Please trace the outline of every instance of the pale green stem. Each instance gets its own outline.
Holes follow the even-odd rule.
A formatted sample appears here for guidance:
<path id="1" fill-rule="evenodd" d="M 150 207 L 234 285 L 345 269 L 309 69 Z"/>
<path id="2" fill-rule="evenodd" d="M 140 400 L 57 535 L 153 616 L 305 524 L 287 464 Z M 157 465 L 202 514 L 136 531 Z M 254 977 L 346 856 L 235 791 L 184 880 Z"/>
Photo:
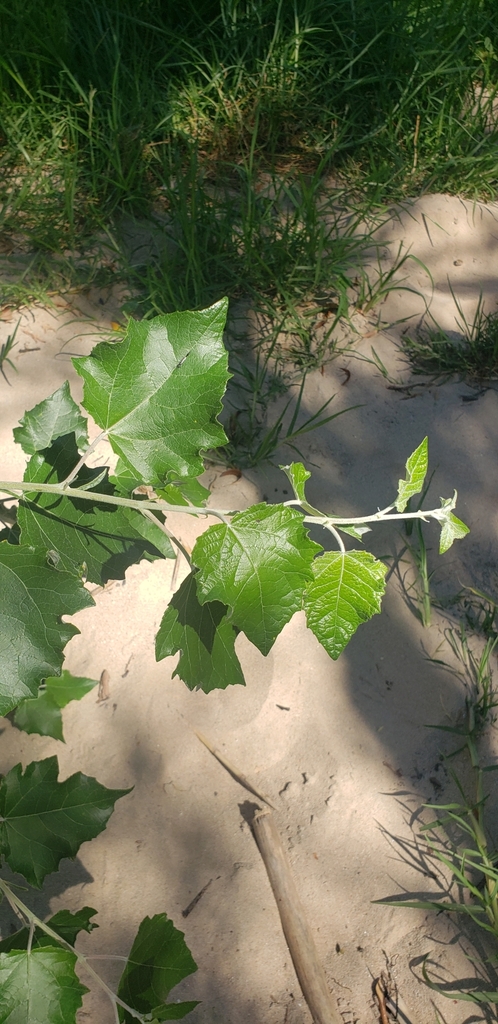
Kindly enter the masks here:
<path id="1" fill-rule="evenodd" d="M 327 527 L 332 534 L 335 538 L 339 546 L 341 553 L 345 555 L 345 546 L 341 536 L 336 528 L 329 523 Z"/>
<path id="2" fill-rule="evenodd" d="M 204 507 L 187 506 L 170 504 L 158 499 L 147 501 L 126 498 L 78 488 L 67 488 L 62 484 L 46 484 L 26 481 L 20 482 L 0 481 L 0 492 L 7 493 L 17 497 L 16 492 L 27 493 L 47 493 L 131 508 L 141 511 L 148 509 L 172 513 L 182 513 L 215 517 L 228 525 L 230 520 L 226 517 L 236 513 Z M 447 509 L 439 509 L 389 514 L 392 505 L 371 515 L 358 517 L 320 516 L 303 516 L 303 522 L 319 525 L 329 529 L 343 525 L 361 525 L 371 522 L 406 520 L 412 519 L 426 521 L 430 517 L 442 522 L 447 516 Z M 297 502 L 289 502 L 285 504 L 297 504 Z"/>
<path id="3" fill-rule="evenodd" d="M 191 559 L 189 554 L 184 546 L 172 532 L 167 528 L 166 524 L 161 522 L 149 509 L 141 509 L 143 516 L 160 528 L 165 535 L 172 541 L 185 558 L 189 566 L 191 565 Z"/>
<path id="4" fill-rule="evenodd" d="M 66 488 L 61 484 L 48 484 L 29 482 L 20 482 L 0 481 L 0 491 L 16 496 L 16 491 L 23 493 L 51 493 L 68 497 L 110 504 L 116 506 L 133 508 L 141 512 L 145 509 L 154 509 L 170 513 L 183 512 L 188 514 L 208 516 L 212 515 L 225 523 L 229 523 L 226 516 L 232 514 L 208 508 L 170 504 L 158 499 L 151 501 L 125 498 L 118 496 L 77 488 Z"/>
<path id="5" fill-rule="evenodd" d="M 56 944 L 61 945 L 72 953 L 113 1003 L 114 1009 L 118 1004 L 138 1021 L 144 1024 L 144 1017 L 118 997 L 88 963 L 86 957 L 80 953 L 69 943 L 55 932 L 50 926 L 39 919 L 14 893 L 6 881 L 0 878 L 0 888 L 14 911 L 28 922 L 30 931 L 29 946 L 35 928 L 39 928 L 55 940 Z"/>
<path id="6" fill-rule="evenodd" d="M 77 475 L 80 469 L 85 463 L 87 459 L 93 452 L 99 444 L 107 435 L 107 431 L 105 429 L 97 436 L 84 453 L 68 476 L 67 476 L 61 485 L 65 490 Z"/>

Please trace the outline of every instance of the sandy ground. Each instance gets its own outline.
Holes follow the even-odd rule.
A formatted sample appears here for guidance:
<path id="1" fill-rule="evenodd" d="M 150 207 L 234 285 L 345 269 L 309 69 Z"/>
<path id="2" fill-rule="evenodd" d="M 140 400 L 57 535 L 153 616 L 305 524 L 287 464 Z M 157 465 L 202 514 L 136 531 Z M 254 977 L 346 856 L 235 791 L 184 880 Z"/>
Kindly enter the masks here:
<path id="1" fill-rule="evenodd" d="M 277 819 L 331 988 L 336 995 L 344 1024 L 373 1024 L 381 1019 L 372 995 L 372 982 L 384 969 L 398 986 L 402 1024 L 458 1024 L 497 1019 L 495 1011 L 439 997 L 421 982 L 421 959 L 429 953 L 434 977 L 450 984 L 480 973 L 470 958 L 487 953 L 482 935 L 434 913 L 375 906 L 372 901 L 406 892 L 419 896 L 440 893 L 444 881 L 418 837 L 423 803 L 450 800 L 455 792 L 440 752 L 453 750 L 453 739 L 426 726 L 455 724 L 464 707 L 465 689 L 458 677 L 429 662 L 427 657 L 452 658 L 443 634 L 449 620 L 436 611 L 432 628 L 424 631 L 401 584 L 408 562 L 392 570 L 382 614 L 361 628 L 338 663 L 332 663 L 298 614 L 284 630 L 266 660 L 243 636 L 236 643 L 248 685 L 205 695 L 172 678 L 176 659 L 154 663 L 153 638 L 171 594 L 173 562 L 133 566 L 124 582 L 95 593 L 96 607 L 74 617 L 81 632 L 67 647 L 67 666 L 73 673 L 98 678 L 104 668 L 110 672 L 110 697 L 98 704 L 95 690 L 64 712 L 66 744 L 22 733 L 3 721 L 0 770 L 57 753 L 63 778 L 80 769 L 110 787 L 134 787 L 132 794 L 119 801 L 106 831 L 48 880 L 44 892 L 27 895 L 38 915 L 88 904 L 98 909 L 99 930 L 80 939 L 82 951 L 126 955 L 141 918 L 164 910 L 184 932 L 199 969 L 173 996 L 203 1001 L 189 1020 L 206 1024 L 309 1024 L 310 1018 L 299 989 L 264 868 L 243 812 L 249 798 L 200 743 L 192 730 L 197 727 L 278 806 Z M 483 206 L 443 196 L 427 196 L 404 208 L 379 232 L 385 262 L 397 254 L 400 239 L 427 266 L 433 279 L 412 259 L 401 272 L 414 291 L 394 291 L 378 311 L 385 323 L 405 319 L 404 324 L 373 334 L 375 318 L 355 318 L 360 335 L 354 351 L 309 376 L 304 404 L 310 412 L 335 393 L 334 408 L 362 405 L 312 435 L 303 450 L 313 474 L 307 493 L 315 506 L 358 514 L 385 506 L 393 497 L 407 457 L 427 433 L 434 479 L 428 498 L 432 508 L 458 488 L 458 514 L 471 526 L 471 535 L 438 559 L 436 529 L 426 528 L 438 594 L 451 595 L 467 584 L 497 593 L 497 393 L 492 387 L 479 393 L 458 382 L 406 391 L 393 391 L 373 364 L 356 356 L 371 356 L 372 345 L 393 377 L 406 381 L 409 375 L 395 342 L 402 329 L 414 329 L 427 307 L 443 327 L 456 331 L 452 286 L 470 319 L 482 289 L 488 313 L 497 309 L 498 261 L 498 206 Z M 53 309 L 26 309 L 1 325 L 3 341 L 21 315 L 10 388 L 0 379 L 2 479 L 21 478 L 24 455 L 12 442 L 11 428 L 24 412 L 69 379 L 75 398 L 81 391 L 69 355 L 89 353 L 99 330 L 108 328 L 119 311 L 119 295 L 93 294 L 58 300 Z M 284 475 L 271 468 L 233 478 L 208 469 L 213 507 L 242 508 L 262 497 L 281 501 L 288 489 Z M 112 1008 L 99 992 L 90 993 L 79 1016 L 80 1024 L 113 1024 Z M 389 559 L 403 544 L 394 526 L 371 533 L 368 548 Z M 178 516 L 177 530 L 188 544 L 203 524 Z M 498 737 L 492 727 L 482 741 L 483 759 L 497 757 Z M 111 982 L 120 974 L 119 964 L 99 960 L 94 963 Z M 187 917 L 182 913 L 205 886 L 205 892 Z M 492 966 L 481 975 L 498 988 Z"/>

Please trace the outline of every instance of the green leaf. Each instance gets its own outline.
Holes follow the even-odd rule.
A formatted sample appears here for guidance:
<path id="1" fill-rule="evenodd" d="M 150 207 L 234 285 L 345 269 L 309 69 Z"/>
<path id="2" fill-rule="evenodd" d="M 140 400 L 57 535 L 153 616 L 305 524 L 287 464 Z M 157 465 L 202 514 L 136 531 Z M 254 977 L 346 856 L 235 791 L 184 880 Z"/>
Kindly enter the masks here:
<path id="1" fill-rule="evenodd" d="M 74 913 L 64 909 L 58 912 L 45 923 L 69 944 L 74 945 L 80 930 L 89 933 L 99 926 L 90 919 L 96 915 L 97 911 L 89 907 L 84 907 Z M 0 942 L 0 953 L 5 953 L 14 950 L 18 951 L 27 949 L 30 932 L 29 927 L 24 927 Z M 40 928 L 35 928 L 32 940 L 32 949 L 49 946 L 55 947 L 55 940 Z"/>
<path id="2" fill-rule="evenodd" d="M 210 496 L 210 491 L 201 484 L 197 478 L 184 478 L 180 480 L 176 480 L 157 492 L 159 497 L 172 504 L 202 506 Z"/>
<path id="3" fill-rule="evenodd" d="M 141 923 L 118 987 L 118 996 L 131 1007 L 142 1014 L 150 1014 L 158 1020 L 178 1019 L 197 1006 L 197 1002 L 183 1003 L 184 1012 L 178 1013 L 182 1004 L 174 1004 L 166 1005 L 166 1000 L 171 990 L 185 978 L 196 971 L 197 967 L 184 940 L 184 936 L 163 913 L 150 918 L 146 917 Z M 118 1007 L 119 1019 L 126 1024 L 133 1024 L 134 1018 L 122 1008 Z"/>
<path id="4" fill-rule="evenodd" d="M 173 597 L 163 617 L 156 639 L 156 660 L 159 661 L 180 651 L 181 655 L 174 676 L 179 676 L 190 689 L 199 688 L 207 693 L 216 688 L 224 688 L 232 684 L 244 684 L 243 673 L 234 648 L 237 631 L 227 618 L 228 607 L 218 601 L 199 604 L 194 573 L 190 573 Z"/>
<path id="5" fill-rule="evenodd" d="M 294 490 L 295 496 L 301 503 L 302 508 L 310 515 L 315 516 L 323 516 L 321 512 L 308 503 L 304 490 L 306 481 L 311 477 L 311 473 L 307 471 L 302 463 L 293 463 L 287 466 L 278 467 L 285 472 Z M 370 528 L 365 525 L 350 526 L 348 525 L 341 525 L 336 528 L 356 539 L 361 541 L 363 534 L 370 532 Z"/>
<path id="6" fill-rule="evenodd" d="M 364 525 L 345 525 L 337 526 L 336 529 L 352 537 L 356 540 L 362 542 L 362 538 L 365 533 L 371 532 L 371 528 L 363 524 Z"/>
<path id="7" fill-rule="evenodd" d="M 90 840 L 103 831 L 118 799 L 131 790 L 109 790 L 93 779 L 78 772 L 59 784 L 57 757 L 53 757 L 29 764 L 23 773 L 20 763 L 0 780 L 0 852 L 13 871 L 21 873 L 31 885 L 40 887 L 45 876 L 56 870 L 62 857 L 73 858 L 82 843 Z"/>
<path id="8" fill-rule="evenodd" d="M 442 902 L 426 900 L 386 900 L 382 899 L 371 902 L 383 906 L 400 907 L 412 909 L 429 910 L 435 910 L 439 912 L 447 912 L 464 913 L 468 908 L 464 904 L 449 902 Z M 485 909 L 473 906 L 471 912 L 485 914 Z"/>
<path id="9" fill-rule="evenodd" d="M 399 480 L 398 487 L 398 492 L 395 504 L 398 513 L 402 513 L 405 509 L 411 497 L 421 492 L 424 482 L 428 467 L 428 438 L 426 437 L 408 459 L 406 463 L 406 480 Z"/>
<path id="10" fill-rule="evenodd" d="M 452 545 L 454 540 L 461 539 L 470 532 L 468 527 L 458 518 L 454 515 L 452 510 L 456 506 L 457 494 L 455 490 L 453 498 L 449 499 L 441 499 L 442 514 L 440 514 L 439 521 L 441 524 L 441 530 L 439 550 L 439 554 L 444 554 Z"/>
<path id="11" fill-rule="evenodd" d="M 204 471 L 200 451 L 222 446 L 227 439 L 217 419 L 228 378 L 228 356 L 223 344 L 223 332 L 228 304 L 225 298 L 208 309 L 198 312 L 179 312 L 156 317 L 148 321 L 130 321 L 123 341 L 117 344 L 100 343 L 89 357 L 73 359 L 76 370 L 84 379 L 84 405 L 102 429 L 106 430 L 113 449 L 143 483 L 161 486 L 177 477 L 197 477 Z"/>
<path id="12" fill-rule="evenodd" d="M 180 480 L 175 480 L 162 488 L 156 487 L 152 493 L 171 504 L 176 504 L 180 506 L 197 505 L 203 505 L 210 495 L 210 491 L 201 484 L 196 477 L 185 477 Z M 114 474 L 109 477 L 110 482 L 115 486 L 117 493 L 128 497 L 141 485 L 141 481 L 137 478 L 137 474 L 128 469 L 121 458 L 117 464 Z M 133 497 L 139 497 L 136 493 Z"/>
<path id="13" fill-rule="evenodd" d="M 20 421 L 20 426 L 15 428 L 13 432 L 15 441 L 20 444 L 26 454 L 31 454 L 49 447 L 52 442 L 58 438 L 74 432 L 78 448 L 85 450 L 88 446 L 87 421 L 81 414 L 79 408 L 70 395 L 69 384 L 67 380 L 56 392 L 26 413 Z"/>
<path id="14" fill-rule="evenodd" d="M 131 471 L 127 465 L 119 457 L 114 471 L 109 477 L 109 482 L 115 489 L 115 493 L 121 496 L 130 497 L 135 489 L 140 486 L 142 482 L 137 473 Z M 133 496 L 138 498 L 138 495 Z"/>
<path id="15" fill-rule="evenodd" d="M 307 501 L 305 494 L 305 485 L 307 481 L 311 477 L 311 473 L 306 469 L 302 463 L 299 462 L 288 465 L 279 467 L 287 476 L 293 488 L 295 496 L 310 515 L 321 515 L 322 513 L 312 507 Z"/>
<path id="16" fill-rule="evenodd" d="M 302 606 L 303 591 L 312 574 L 311 563 L 321 546 L 309 539 L 303 525 L 303 513 L 281 505 L 269 506 L 262 503 L 235 515 L 230 524 L 222 524 L 211 527 L 197 540 L 192 556 L 193 562 L 200 570 L 196 578 L 200 603 L 217 600 L 232 607 L 232 623 L 239 629 L 266 655 L 283 627 Z"/>
<path id="17" fill-rule="evenodd" d="M 82 996 L 89 990 L 80 983 L 75 972 L 76 956 L 66 949 L 47 947 L 34 949 L 30 952 L 0 953 L 0 1024 L 75 1024 L 77 1010 L 82 1006 Z"/>
<path id="18" fill-rule="evenodd" d="M 161 557 L 173 557 L 174 553 L 168 538 L 161 529 L 136 510 L 91 500 L 72 498 L 65 495 L 40 492 L 36 496 L 36 502 L 26 496 L 19 502 L 18 517 L 22 541 L 58 553 L 57 566 L 84 577 L 93 583 L 104 584 L 110 579 L 124 579 L 127 567 L 145 558 L 151 561 Z M 26 469 L 24 480 L 42 483 L 59 483 L 65 480 L 79 457 L 73 434 L 57 439 L 46 451 L 33 455 Z M 100 471 L 83 466 L 73 486 L 85 487 Z M 114 490 L 108 479 L 104 479 L 90 489 L 103 494 L 113 494 Z"/>
<path id="19" fill-rule="evenodd" d="M 306 589 L 304 602 L 308 625 L 330 656 L 336 660 L 342 652 L 360 624 L 381 610 L 381 600 L 385 590 L 385 575 L 388 568 L 370 553 L 362 551 L 328 552 L 313 562 L 314 580 Z"/>
<path id="20" fill-rule="evenodd" d="M 60 709 L 66 706 L 70 701 L 79 700 L 88 692 L 97 685 L 97 680 L 79 677 L 73 677 L 67 670 L 63 670 L 61 677 L 50 677 L 45 680 L 44 688 L 40 689 L 37 697 L 23 701 L 17 707 L 14 718 L 15 725 L 20 729 L 28 733 L 37 733 L 41 735 L 47 735 L 64 742 L 62 726 L 62 718 Z"/>
<path id="21" fill-rule="evenodd" d="M 14 546 L 2 541 L 0 545 L 0 715 L 5 715 L 26 698 L 36 696 L 41 680 L 60 672 L 63 660 L 63 649 L 72 637 L 80 632 L 75 626 L 61 621 L 61 616 L 74 614 L 81 609 L 95 605 L 91 595 L 73 575 L 56 569 L 47 563 L 46 552 L 20 545 Z"/>

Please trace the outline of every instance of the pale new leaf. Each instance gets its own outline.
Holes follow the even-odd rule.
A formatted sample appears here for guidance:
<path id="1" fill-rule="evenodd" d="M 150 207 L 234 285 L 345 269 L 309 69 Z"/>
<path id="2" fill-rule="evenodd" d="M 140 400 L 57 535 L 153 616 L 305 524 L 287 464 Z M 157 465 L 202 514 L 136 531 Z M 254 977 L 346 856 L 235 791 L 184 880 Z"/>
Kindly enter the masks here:
<path id="1" fill-rule="evenodd" d="M 398 487 L 398 492 L 395 504 L 398 513 L 402 513 L 406 509 L 409 499 L 422 491 L 428 467 L 428 438 L 426 437 L 408 459 L 406 463 L 406 476 L 405 480 L 399 480 Z"/>

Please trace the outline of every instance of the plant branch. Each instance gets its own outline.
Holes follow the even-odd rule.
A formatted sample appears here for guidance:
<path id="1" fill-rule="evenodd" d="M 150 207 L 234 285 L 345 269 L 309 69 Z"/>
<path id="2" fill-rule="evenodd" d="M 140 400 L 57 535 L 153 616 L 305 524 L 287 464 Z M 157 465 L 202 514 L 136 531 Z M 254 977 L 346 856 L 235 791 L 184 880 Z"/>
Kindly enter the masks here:
<path id="1" fill-rule="evenodd" d="M 159 499 L 151 501 L 125 498 L 118 496 L 77 488 L 64 487 L 63 483 L 53 484 L 48 484 L 28 482 L 18 482 L 0 481 L 0 491 L 19 498 L 15 491 L 23 493 L 48 493 L 59 494 L 63 496 L 136 509 L 141 512 L 145 509 L 154 509 L 166 512 L 182 512 L 195 515 L 213 516 L 228 524 L 227 515 L 232 514 L 204 507 L 185 506 L 167 503 Z"/>
<path id="2" fill-rule="evenodd" d="M 107 985 L 94 969 L 89 965 L 85 956 L 77 951 L 74 947 L 34 914 L 14 893 L 9 885 L 4 879 L 0 878 L 0 890 L 4 895 L 13 909 L 28 922 L 31 938 L 35 928 L 39 928 L 54 940 L 57 944 L 62 946 L 75 955 L 79 963 L 84 967 L 94 980 L 105 992 L 115 1008 L 118 1004 L 138 1021 L 144 1024 L 144 1017 L 118 997 Z"/>
<path id="3" fill-rule="evenodd" d="M 35 483 L 24 481 L 20 482 L 0 481 L 0 491 L 15 496 L 17 491 L 24 493 L 50 493 L 63 495 L 67 497 L 101 502 L 117 506 L 129 507 L 141 512 L 148 509 L 172 513 L 182 513 L 215 517 L 228 525 L 230 521 L 227 517 L 236 513 L 206 507 L 186 506 L 170 504 L 158 499 L 152 501 L 124 498 L 117 495 L 110 495 L 81 488 L 70 488 L 65 486 L 65 482 L 56 484 Z M 305 523 L 321 525 L 327 528 L 351 525 L 361 525 L 372 522 L 403 520 L 420 520 L 427 521 L 428 517 L 443 522 L 449 513 L 447 508 L 390 514 L 390 509 L 394 506 L 390 506 L 371 515 L 357 517 L 321 515 L 305 515 L 303 519 Z"/>
<path id="4" fill-rule="evenodd" d="M 88 458 L 98 446 L 101 441 L 107 436 L 107 430 L 104 430 L 97 436 L 84 453 L 70 473 L 62 483 L 63 488 L 66 489 L 72 481 L 77 476 L 80 469 L 85 463 Z"/>
<path id="5" fill-rule="evenodd" d="M 346 549 L 342 538 L 338 530 L 330 523 L 326 526 L 335 538 L 342 554 L 345 554 Z"/>
<path id="6" fill-rule="evenodd" d="M 143 516 L 160 528 L 170 541 L 172 541 L 185 558 L 189 566 L 191 566 L 191 558 L 189 553 L 186 548 L 178 538 L 167 528 L 166 524 L 157 519 L 157 518 L 150 509 L 141 509 Z"/>

